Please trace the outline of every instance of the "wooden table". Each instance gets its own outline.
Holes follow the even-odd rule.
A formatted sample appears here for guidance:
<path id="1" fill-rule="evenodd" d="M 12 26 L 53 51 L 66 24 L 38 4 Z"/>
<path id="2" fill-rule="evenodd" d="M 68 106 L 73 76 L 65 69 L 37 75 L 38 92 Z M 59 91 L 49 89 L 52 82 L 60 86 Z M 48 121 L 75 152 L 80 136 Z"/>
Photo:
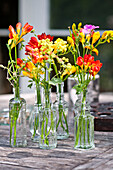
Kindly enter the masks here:
<path id="1" fill-rule="evenodd" d="M 11 148 L 9 145 L 9 126 L 0 126 L 0 170 L 5 170 L 9 169 L 14 170 L 18 169 L 21 170 L 34 169 L 45 170 L 49 169 L 50 170 L 82 170 L 80 169 L 87 170 L 96 170 L 94 169 L 101 170 L 113 170 L 113 132 L 95 132 L 95 148 L 91 150 L 74 150 L 74 145 L 73 124 L 73 119 L 71 119 L 70 122 L 70 137 L 66 140 L 58 140 L 58 144 L 56 149 L 50 150 L 45 150 L 39 149 L 38 144 L 39 143 L 32 143 L 29 131 L 29 127 L 28 130 L 28 146 L 24 148 Z"/>

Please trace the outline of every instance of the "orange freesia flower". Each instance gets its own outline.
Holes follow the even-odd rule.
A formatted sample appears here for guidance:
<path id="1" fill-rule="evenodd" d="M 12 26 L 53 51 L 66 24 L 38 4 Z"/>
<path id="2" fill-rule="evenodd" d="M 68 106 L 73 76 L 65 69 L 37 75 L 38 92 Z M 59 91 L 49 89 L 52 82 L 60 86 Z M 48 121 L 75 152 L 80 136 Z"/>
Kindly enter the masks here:
<path id="1" fill-rule="evenodd" d="M 90 72 L 91 75 L 94 76 L 99 72 L 101 67 L 102 67 L 102 62 L 101 64 L 100 60 L 95 60 L 97 61 L 93 61 L 92 66 Z"/>
<path id="2" fill-rule="evenodd" d="M 20 35 L 21 23 L 20 22 L 16 24 L 16 31 L 14 29 L 10 24 L 9 29 L 9 37 L 10 39 L 8 41 L 8 45 L 11 46 L 11 50 L 13 47 L 16 47 L 14 46 L 23 41 L 23 38 L 22 37 L 26 34 L 30 32 L 33 28 L 33 26 L 30 26 L 27 22 L 22 29 L 22 33 Z M 17 33 L 15 32 L 17 31 Z"/>
<path id="3" fill-rule="evenodd" d="M 20 34 L 20 30 L 22 26 L 20 22 L 16 24 L 16 29 L 18 34 Z"/>
<path id="4" fill-rule="evenodd" d="M 22 36 L 30 32 L 33 28 L 33 26 L 29 25 L 28 22 L 27 22 L 22 29 L 22 32 L 21 36 Z"/>
<path id="5" fill-rule="evenodd" d="M 9 38 L 11 39 L 15 37 L 16 35 L 16 33 L 13 27 L 10 25 L 8 29 L 9 31 Z"/>
<path id="6" fill-rule="evenodd" d="M 35 77 L 36 79 L 36 75 L 35 70 L 36 69 L 35 65 L 31 62 L 27 62 L 25 67 L 25 71 L 22 72 L 24 76 L 26 76 L 30 78 L 31 78 Z"/>

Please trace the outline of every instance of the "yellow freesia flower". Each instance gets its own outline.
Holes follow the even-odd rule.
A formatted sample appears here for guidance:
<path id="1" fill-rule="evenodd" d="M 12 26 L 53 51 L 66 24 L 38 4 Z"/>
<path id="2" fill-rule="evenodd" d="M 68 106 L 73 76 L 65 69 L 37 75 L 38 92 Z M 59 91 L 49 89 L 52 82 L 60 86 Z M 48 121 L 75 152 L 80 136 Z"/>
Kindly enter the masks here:
<path id="1" fill-rule="evenodd" d="M 72 31 L 75 32 L 76 26 L 76 24 L 74 22 L 72 26 Z"/>
<path id="2" fill-rule="evenodd" d="M 92 35 L 88 34 L 86 36 L 87 41 L 89 42 L 91 38 L 91 36 Z"/>
<path id="3" fill-rule="evenodd" d="M 82 31 L 80 34 L 81 39 L 80 37 L 80 41 L 83 45 L 85 42 L 85 35 Z"/>
<path id="4" fill-rule="evenodd" d="M 98 30 L 96 33 L 95 31 L 92 37 L 92 46 L 100 37 L 100 32 Z"/>
<path id="5" fill-rule="evenodd" d="M 93 45 L 92 48 L 90 46 L 86 46 L 84 47 L 90 50 L 92 50 L 92 52 L 94 52 L 98 57 L 98 50 L 96 48 L 95 49 Z"/>
<path id="6" fill-rule="evenodd" d="M 110 43 L 110 39 L 113 38 L 113 31 L 111 30 L 107 31 L 103 31 L 105 32 L 103 33 L 101 39 L 107 39 L 107 42 Z"/>
<path id="7" fill-rule="evenodd" d="M 78 30 L 80 30 L 82 25 L 81 21 L 78 25 Z"/>
<path id="8" fill-rule="evenodd" d="M 68 64 L 66 69 L 64 71 L 61 77 L 63 78 L 63 76 L 68 75 L 66 74 L 70 75 L 76 72 L 76 67 L 74 65 Z"/>
<path id="9" fill-rule="evenodd" d="M 67 38 L 67 42 L 73 47 L 74 47 L 74 41 L 69 35 Z"/>
<path id="10" fill-rule="evenodd" d="M 34 77 L 33 74 L 26 71 L 22 71 L 23 76 L 28 77 L 32 79 Z"/>

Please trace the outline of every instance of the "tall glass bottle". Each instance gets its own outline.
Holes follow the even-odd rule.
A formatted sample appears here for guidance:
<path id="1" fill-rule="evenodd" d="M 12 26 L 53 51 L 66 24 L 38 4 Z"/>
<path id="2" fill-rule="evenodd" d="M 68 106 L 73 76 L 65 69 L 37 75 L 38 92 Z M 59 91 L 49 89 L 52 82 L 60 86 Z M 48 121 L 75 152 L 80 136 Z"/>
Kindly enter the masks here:
<path id="1" fill-rule="evenodd" d="M 60 83 L 62 84 L 57 84 L 56 87 L 56 101 L 54 103 L 54 108 L 57 112 L 57 123 L 56 127 L 57 133 L 57 139 L 65 139 L 69 137 L 69 133 L 68 122 L 68 105 L 66 101 L 64 99 L 64 82 Z"/>
<path id="2" fill-rule="evenodd" d="M 39 147 L 43 149 L 51 149 L 56 148 L 57 144 L 56 126 L 56 113 L 54 109 L 53 108 L 50 95 L 51 95 L 51 89 L 46 88 L 45 90 L 44 88 L 44 103 L 43 107 L 40 111 L 39 118 L 39 131 L 40 135 L 39 140 Z"/>
<path id="3" fill-rule="evenodd" d="M 94 115 L 93 117 L 90 113 L 90 107 L 88 102 L 86 102 L 86 96 L 87 92 L 86 90 L 82 90 L 84 91 L 82 92 L 78 95 L 78 100 L 76 102 L 74 112 L 75 112 L 74 123 L 74 131 L 75 141 L 74 148 L 77 149 L 85 149 L 94 148 L 95 144 L 94 146 Z"/>
<path id="4" fill-rule="evenodd" d="M 19 87 L 17 86 L 15 86 L 14 89 L 14 98 L 10 99 L 9 104 L 9 112 L 10 128 L 10 145 L 13 147 L 25 147 L 27 144 L 27 136 L 26 119 L 26 103 L 25 99 L 21 98 L 20 95 Z"/>
<path id="5" fill-rule="evenodd" d="M 33 107 L 33 109 L 30 115 L 29 121 L 29 125 L 30 131 L 32 135 L 32 138 L 33 142 L 39 142 L 39 134 L 40 136 L 39 131 L 39 112 L 42 107 L 42 95 L 43 91 L 42 93 L 42 88 L 40 84 L 39 83 L 35 85 L 35 103 Z"/>

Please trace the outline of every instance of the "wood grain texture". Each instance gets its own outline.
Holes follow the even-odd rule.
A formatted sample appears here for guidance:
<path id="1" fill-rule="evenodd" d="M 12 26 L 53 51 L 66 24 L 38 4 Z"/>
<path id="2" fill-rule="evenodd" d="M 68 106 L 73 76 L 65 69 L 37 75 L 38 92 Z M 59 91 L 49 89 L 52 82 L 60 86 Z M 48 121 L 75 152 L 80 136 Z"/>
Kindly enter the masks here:
<path id="1" fill-rule="evenodd" d="M 5 170 L 9 169 L 14 170 L 22 169 L 23 170 L 30 169 L 49 170 L 47 169 L 62 170 L 71 170 L 71 169 L 75 170 L 84 169 L 82 170 L 93 169 L 113 169 L 113 133 L 111 132 L 95 132 L 95 148 L 91 150 L 74 150 L 74 138 L 72 130 L 73 128 L 71 125 L 70 132 L 70 137 L 66 140 L 58 140 L 58 144 L 56 149 L 50 150 L 45 150 L 39 149 L 38 144 L 39 143 L 32 143 L 30 136 L 30 134 L 28 131 L 28 146 L 24 148 L 11 148 L 9 145 L 9 126 L 0 126 L 0 169 L 5 169 Z"/>

